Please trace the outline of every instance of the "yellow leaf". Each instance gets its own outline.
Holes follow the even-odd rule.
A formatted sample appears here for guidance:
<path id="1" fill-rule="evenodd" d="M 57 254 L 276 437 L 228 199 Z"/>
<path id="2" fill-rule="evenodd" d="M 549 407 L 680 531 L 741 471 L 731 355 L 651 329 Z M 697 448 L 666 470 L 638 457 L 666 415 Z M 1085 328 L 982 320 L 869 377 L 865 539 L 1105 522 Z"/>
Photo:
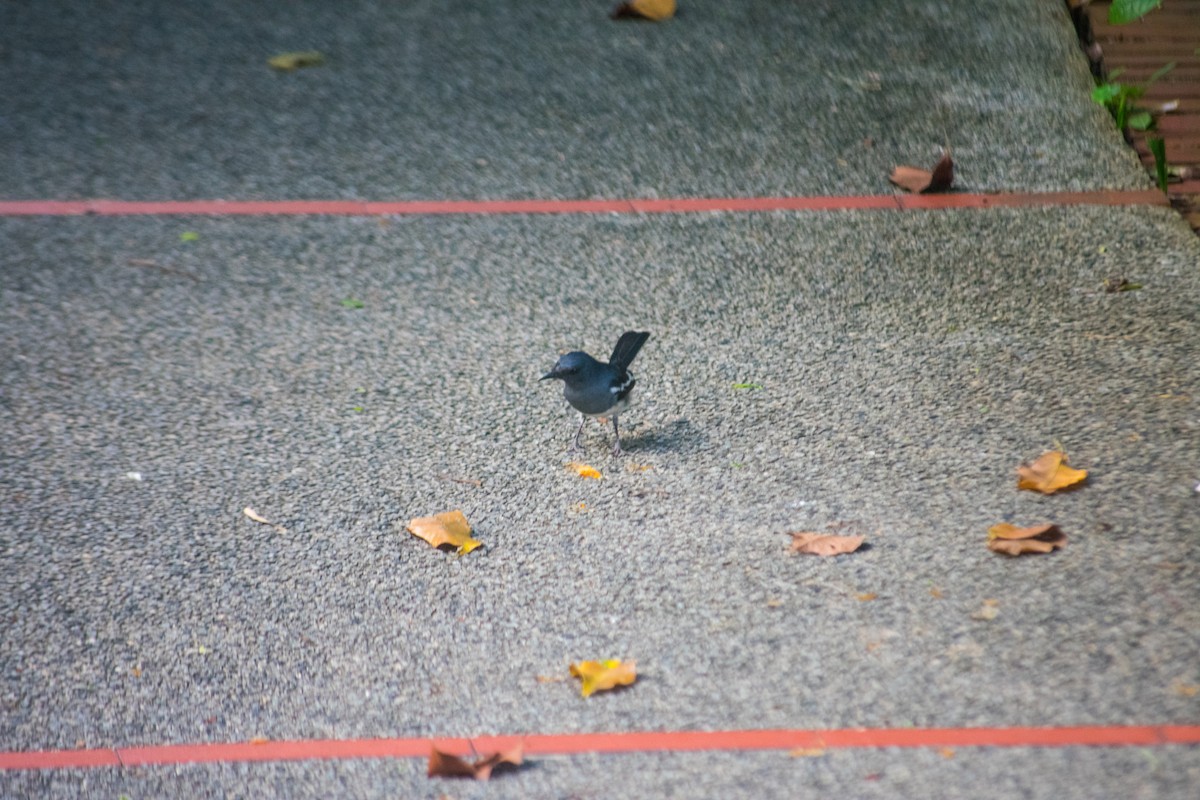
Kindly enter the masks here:
<path id="1" fill-rule="evenodd" d="M 796 747 L 789 751 L 789 755 L 793 757 L 816 757 L 823 756 L 826 752 L 825 748 L 821 747 L 813 747 L 809 748 L 801 747 Z"/>
<path id="2" fill-rule="evenodd" d="M 578 462 L 571 462 L 566 465 L 581 477 L 587 478 L 598 479 L 602 477 L 601 473 L 597 470 L 589 465 Z"/>
<path id="3" fill-rule="evenodd" d="M 292 71 L 302 67 L 317 66 L 323 64 L 325 60 L 323 54 L 318 51 L 299 51 L 279 54 L 269 59 L 268 63 L 273 69 L 284 71 Z"/>
<path id="4" fill-rule="evenodd" d="M 676 11 L 676 0 L 630 0 L 617 6 L 610 15 L 614 19 L 625 17 L 635 17 L 655 21 L 660 21 L 672 17 Z"/>
<path id="5" fill-rule="evenodd" d="M 1047 452 L 1031 463 L 1018 467 L 1018 488 L 1033 490 L 1046 494 L 1050 494 L 1079 483 L 1087 477 L 1087 470 L 1075 469 L 1067 466 L 1067 457 L 1065 453 L 1056 450 Z"/>
<path id="6" fill-rule="evenodd" d="M 790 548 L 791 552 L 817 555 L 822 556 L 830 556 L 853 552 L 861 546 L 864 540 L 863 536 L 846 536 L 808 532 L 794 532 L 790 534 L 793 539 Z"/>
<path id="7" fill-rule="evenodd" d="M 407 524 L 407 530 L 437 548 L 453 546 L 461 556 L 482 545 L 481 541 L 471 538 L 471 528 L 463 513 L 459 509 L 454 511 L 441 513 L 431 517 L 414 518 Z"/>
<path id="8" fill-rule="evenodd" d="M 602 662 L 594 661 L 587 661 L 571 664 L 569 668 L 571 676 L 581 678 L 581 693 L 586 698 L 597 691 L 609 690 L 619 686 L 631 685 L 636 679 L 636 664 L 633 660 L 624 662 L 617 659 L 611 659 Z"/>
<path id="9" fill-rule="evenodd" d="M 856 595 L 856 599 L 862 602 L 867 602 L 876 600 L 878 597 L 877 593 L 863 593 Z"/>

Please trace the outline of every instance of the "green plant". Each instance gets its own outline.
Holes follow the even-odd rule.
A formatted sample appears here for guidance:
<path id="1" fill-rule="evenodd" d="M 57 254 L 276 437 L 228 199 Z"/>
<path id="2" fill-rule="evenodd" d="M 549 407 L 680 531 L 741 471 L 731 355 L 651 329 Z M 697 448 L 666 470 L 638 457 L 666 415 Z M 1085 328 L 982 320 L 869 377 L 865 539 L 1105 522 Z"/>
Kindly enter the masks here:
<path id="1" fill-rule="evenodd" d="M 1107 80 L 1100 82 L 1092 91 L 1092 99 L 1109 110 L 1120 130 L 1124 131 L 1127 127 L 1135 130 L 1144 131 L 1153 127 L 1154 121 L 1149 111 L 1135 108 L 1134 104 L 1145 92 L 1147 88 L 1174 68 L 1175 63 L 1171 62 L 1154 72 L 1144 84 L 1127 84 L 1114 81 L 1124 70 L 1118 69 L 1111 72 Z"/>
<path id="2" fill-rule="evenodd" d="M 1161 6 L 1161 0 L 1113 0 L 1109 9 L 1108 20 L 1110 24 L 1116 25 L 1125 24 L 1139 19 L 1150 11 Z"/>
<path id="3" fill-rule="evenodd" d="M 1168 186 L 1168 172 L 1164 139 L 1160 137 L 1147 137 L 1146 142 L 1148 147 L 1154 158 L 1156 183 L 1162 192 L 1167 192 Z"/>

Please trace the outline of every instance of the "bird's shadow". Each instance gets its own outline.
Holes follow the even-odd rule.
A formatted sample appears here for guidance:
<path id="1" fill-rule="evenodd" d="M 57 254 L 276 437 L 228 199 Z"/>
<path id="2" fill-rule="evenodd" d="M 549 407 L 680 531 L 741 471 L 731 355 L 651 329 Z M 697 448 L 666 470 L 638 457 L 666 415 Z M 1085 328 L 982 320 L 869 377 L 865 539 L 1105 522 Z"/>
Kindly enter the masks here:
<path id="1" fill-rule="evenodd" d="M 664 426 L 655 427 L 644 430 L 635 430 L 622 437 L 622 447 L 632 453 L 641 452 L 672 452 L 682 454 L 692 453 L 705 449 L 709 438 L 703 430 L 695 426 L 687 418 L 680 418 Z"/>

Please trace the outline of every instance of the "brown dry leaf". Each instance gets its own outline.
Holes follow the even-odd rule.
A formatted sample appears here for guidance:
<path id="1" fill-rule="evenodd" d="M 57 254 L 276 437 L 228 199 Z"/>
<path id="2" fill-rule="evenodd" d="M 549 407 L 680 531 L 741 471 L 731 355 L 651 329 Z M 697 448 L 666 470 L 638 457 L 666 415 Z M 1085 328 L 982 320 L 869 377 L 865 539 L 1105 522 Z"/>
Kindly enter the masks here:
<path id="1" fill-rule="evenodd" d="M 623 662 L 618 659 L 610 659 L 602 662 L 596 661 L 587 661 L 571 664 L 569 668 L 571 676 L 580 678 L 582 696 L 588 697 L 595 692 L 613 689 L 617 687 L 630 685 L 636 681 L 636 662 L 631 660 Z"/>
<path id="2" fill-rule="evenodd" d="M 848 536 L 827 534 L 811 532 L 792 532 L 791 552 L 817 555 L 822 556 L 831 556 L 853 552 L 861 546 L 864 540 L 864 536 Z"/>
<path id="3" fill-rule="evenodd" d="M 1189 684 L 1176 680 L 1172 685 L 1171 689 L 1177 695 L 1185 697 L 1194 697 L 1200 694 L 1200 686 Z"/>
<path id="4" fill-rule="evenodd" d="M 413 518 L 407 525 L 407 530 L 437 548 L 452 545 L 461 556 L 482 545 L 481 541 L 471 538 L 471 527 L 461 510 L 454 511 L 441 513 L 431 517 Z"/>
<path id="5" fill-rule="evenodd" d="M 899 166 L 895 168 L 889 178 L 892 183 L 907 191 L 914 193 L 934 193 L 947 191 L 952 187 L 954 178 L 953 160 L 947 150 L 931 171 L 909 166 Z"/>
<path id="6" fill-rule="evenodd" d="M 1033 462 L 1018 466 L 1018 488 L 1036 491 L 1046 494 L 1050 494 L 1075 485 L 1083 481 L 1088 475 L 1087 470 L 1075 469 L 1067 466 L 1068 459 L 1064 452 L 1056 450 L 1045 452 Z"/>
<path id="7" fill-rule="evenodd" d="M 988 549 L 994 552 L 1015 556 L 1034 553 L 1043 554 L 1064 547 L 1068 539 L 1055 524 L 1045 524 L 1023 528 L 1018 528 L 1008 523 L 1001 523 L 989 529 Z"/>
<path id="8" fill-rule="evenodd" d="M 135 664 L 131 669 L 131 674 L 136 678 L 141 678 L 143 672 L 142 668 L 140 664 Z"/>
<path id="9" fill-rule="evenodd" d="M 578 462 L 571 462 L 566 465 L 578 475 L 585 478 L 599 479 L 602 477 L 601 473 L 592 466 Z"/>
<path id="10" fill-rule="evenodd" d="M 943 592 L 937 587 L 931 587 L 929 591 L 931 596 L 937 599 L 942 599 L 944 596 Z"/>
<path id="11" fill-rule="evenodd" d="M 619 5 L 609 14 L 612 19 L 629 18 L 639 18 L 654 21 L 660 21 L 672 17 L 676 12 L 676 0 L 630 0 Z"/>
<path id="12" fill-rule="evenodd" d="M 457 756 L 440 751 L 432 746 L 427 768 L 427 776 L 432 777 L 464 777 L 484 781 L 488 780 L 495 769 L 502 766 L 519 767 L 523 761 L 523 746 L 519 744 L 508 750 L 497 752 L 471 762 Z"/>
<path id="13" fill-rule="evenodd" d="M 944 758 L 951 759 L 955 757 L 955 750 L 950 747 L 944 747 L 939 750 L 939 754 Z"/>
<path id="14" fill-rule="evenodd" d="M 878 597 L 877 593 L 863 593 L 856 595 L 856 599 L 862 602 L 867 602 L 876 600 Z"/>
<path id="15" fill-rule="evenodd" d="M 323 54 L 317 51 L 284 52 L 269 59 L 267 64 L 274 69 L 282 71 L 293 71 L 299 68 L 322 65 L 325 60 Z"/>

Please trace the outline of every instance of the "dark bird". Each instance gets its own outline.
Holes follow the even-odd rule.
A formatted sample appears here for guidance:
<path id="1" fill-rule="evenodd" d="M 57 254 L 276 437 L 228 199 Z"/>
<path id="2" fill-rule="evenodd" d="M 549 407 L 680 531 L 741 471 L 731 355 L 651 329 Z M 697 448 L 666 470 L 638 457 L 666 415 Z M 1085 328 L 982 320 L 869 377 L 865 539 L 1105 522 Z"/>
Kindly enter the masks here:
<path id="1" fill-rule="evenodd" d="M 551 371 L 543 375 L 541 379 L 561 379 L 564 383 L 564 396 L 570 405 L 581 412 L 581 421 L 573 441 L 572 452 L 580 448 L 580 438 L 587 417 L 607 416 L 612 418 L 615 441 L 612 452 L 615 457 L 622 454 L 617 417 L 628 408 L 636 381 L 627 369 L 651 335 L 647 332 L 627 331 L 618 339 L 608 363 L 601 362 L 581 350 L 561 355 Z"/>

